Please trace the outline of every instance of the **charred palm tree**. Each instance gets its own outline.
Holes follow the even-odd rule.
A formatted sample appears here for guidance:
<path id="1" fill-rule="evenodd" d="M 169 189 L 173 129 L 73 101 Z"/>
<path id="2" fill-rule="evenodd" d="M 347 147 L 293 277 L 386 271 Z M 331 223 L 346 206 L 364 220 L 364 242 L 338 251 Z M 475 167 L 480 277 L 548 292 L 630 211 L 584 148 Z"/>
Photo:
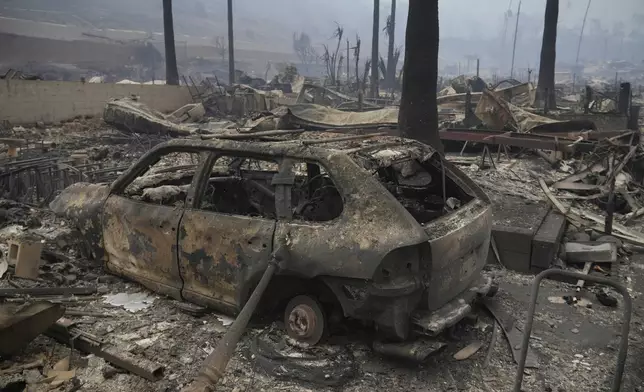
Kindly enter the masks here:
<path id="1" fill-rule="evenodd" d="M 379 44 L 379 0 L 374 0 L 373 26 L 371 66 L 371 98 L 378 98 L 379 70 L 378 62 L 379 56 L 379 52 L 378 48 Z"/>
<path id="2" fill-rule="evenodd" d="M 394 55 L 395 35 L 396 4 L 396 0 L 392 0 L 392 4 L 391 13 L 387 21 L 386 29 L 386 33 L 388 37 L 387 69 L 386 82 L 386 86 L 389 88 L 395 88 L 396 68 L 396 64 Z"/>
<path id="3" fill-rule="evenodd" d="M 163 0 L 163 12 L 164 34 L 166 69 L 166 84 L 171 85 L 179 85 L 179 80 L 176 57 L 173 23 L 172 4 L 172 0 Z"/>
<path id="4" fill-rule="evenodd" d="M 227 7 L 228 34 L 229 60 L 229 80 L 231 86 L 235 83 L 235 70 L 234 47 L 233 22 L 233 7 L 232 0 L 228 0 Z"/>
<path id="5" fill-rule="evenodd" d="M 403 70 L 402 94 L 399 115 L 399 128 L 402 136 L 422 141 L 432 146 L 442 153 L 443 147 L 439 137 L 438 128 L 437 89 L 439 34 L 438 0 L 410 0 L 405 43 L 405 56 Z"/>
<path id="6" fill-rule="evenodd" d="M 539 76 L 538 81 L 536 97 L 536 102 L 538 106 L 550 109 L 556 109 L 555 80 L 556 44 L 559 4 L 559 0 L 547 0 L 545 12 L 544 28 L 540 60 Z"/>

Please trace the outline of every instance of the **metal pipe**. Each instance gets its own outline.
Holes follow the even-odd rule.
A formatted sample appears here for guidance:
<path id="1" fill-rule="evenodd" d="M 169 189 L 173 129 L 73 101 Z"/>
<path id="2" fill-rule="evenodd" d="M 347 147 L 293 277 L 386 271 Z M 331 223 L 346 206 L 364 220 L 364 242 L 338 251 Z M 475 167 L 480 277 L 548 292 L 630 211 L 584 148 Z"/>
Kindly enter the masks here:
<path id="1" fill-rule="evenodd" d="M 390 135 L 386 132 L 378 132 L 380 133 L 375 133 L 363 135 L 355 135 L 333 138 L 326 138 L 306 140 L 302 140 L 301 143 L 305 145 L 312 145 L 328 143 L 347 141 L 366 139 L 369 139 L 374 137 L 385 136 Z"/>
<path id="2" fill-rule="evenodd" d="M 604 232 L 608 235 L 612 234 L 613 221 L 615 208 L 615 178 L 613 177 L 610 183 L 608 198 L 606 207 L 607 214 L 605 220 Z"/>
<path id="3" fill-rule="evenodd" d="M 404 140 L 401 139 L 400 141 L 396 141 L 380 143 L 375 143 L 364 146 L 351 149 L 343 150 L 344 153 L 349 154 L 361 153 L 393 147 L 401 146 L 405 144 Z"/>
<path id="4" fill-rule="evenodd" d="M 271 279 L 278 268 L 278 261 L 274 255 L 258 284 L 241 311 L 215 349 L 206 359 L 199 375 L 194 382 L 182 390 L 182 392 L 209 392 L 214 390 L 214 387 L 223 376 L 227 365 L 233 354 L 238 342 L 245 331 L 247 325 L 266 289 Z"/>
<path id="5" fill-rule="evenodd" d="M 588 281 L 613 287 L 623 296 L 624 304 L 624 320 L 622 326 L 621 337 L 614 379 L 611 390 L 613 392 L 619 392 L 627 355 L 628 347 L 628 339 L 632 309 L 632 303 L 630 295 L 625 287 L 607 278 L 588 275 L 557 269 L 548 269 L 537 275 L 533 281 L 530 306 L 526 318 L 526 324 L 524 329 L 521 349 L 519 361 L 515 378 L 514 392 L 520 392 L 521 388 L 529 344 L 530 337 L 534 319 L 534 315 L 541 281 L 546 278 L 557 275 L 577 279 L 582 279 Z"/>
<path id="6" fill-rule="evenodd" d="M 278 130 L 264 131 L 249 133 L 227 134 L 221 134 L 203 135 L 200 137 L 202 140 L 213 139 L 240 140 L 253 139 L 261 137 L 270 136 L 280 136 L 285 135 L 298 134 L 306 131 L 303 129 L 297 129 L 295 130 Z"/>
<path id="7" fill-rule="evenodd" d="M 21 295 L 43 296 L 48 295 L 90 295 L 97 292 L 97 287 L 93 286 L 87 287 L 46 287 L 24 288 L 6 288 L 0 289 L 0 298 L 9 297 L 15 297 Z"/>

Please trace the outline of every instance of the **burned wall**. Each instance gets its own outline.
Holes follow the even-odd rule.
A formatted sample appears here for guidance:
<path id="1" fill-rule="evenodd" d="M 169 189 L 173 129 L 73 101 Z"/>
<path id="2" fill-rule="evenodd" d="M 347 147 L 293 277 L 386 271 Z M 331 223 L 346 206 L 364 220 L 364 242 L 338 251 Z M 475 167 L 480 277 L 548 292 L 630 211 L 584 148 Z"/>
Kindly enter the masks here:
<path id="1" fill-rule="evenodd" d="M 70 41 L 37 37 L 31 37 L 4 33 L 0 33 L 0 51 L 3 55 L 0 63 L 9 66 L 17 66 L 29 63 L 53 63 L 70 64 L 90 66 L 95 65 L 105 68 L 120 66 L 127 64 L 133 64 L 138 60 L 140 49 L 137 45 L 124 45 L 83 40 L 76 40 Z"/>
<path id="2" fill-rule="evenodd" d="M 158 111 L 167 112 L 175 110 L 184 105 L 192 102 L 191 96 L 187 87 L 160 85 L 114 84 L 95 84 L 75 82 L 12 80 L 0 80 L 0 122 L 8 122 L 12 124 L 29 124 L 41 121 L 46 123 L 66 120 L 79 116 L 101 116 L 108 99 L 127 97 L 133 95 L 139 96 L 141 102 Z"/>

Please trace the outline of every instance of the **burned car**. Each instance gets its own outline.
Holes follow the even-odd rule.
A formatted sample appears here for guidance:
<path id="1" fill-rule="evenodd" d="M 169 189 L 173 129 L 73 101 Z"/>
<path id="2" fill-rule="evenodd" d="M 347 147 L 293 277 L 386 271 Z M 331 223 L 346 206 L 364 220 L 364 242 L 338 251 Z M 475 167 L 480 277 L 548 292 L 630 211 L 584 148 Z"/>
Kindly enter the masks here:
<path id="1" fill-rule="evenodd" d="M 323 132 L 292 133 L 287 139 L 258 137 L 253 140 L 228 140 L 223 136 L 209 140 L 190 139 L 174 140 L 155 146 L 111 184 L 78 183 L 65 189 L 50 205 L 56 213 L 75 221 L 94 257 L 104 262 L 108 271 L 136 281 L 154 291 L 231 314 L 239 312 L 268 265 L 279 240 L 286 244 L 287 257 L 262 298 L 260 309 L 285 311 L 284 318 L 288 335 L 313 345 L 323 337 L 331 320 L 356 319 L 372 324 L 384 338 L 403 341 L 413 335 L 435 336 L 467 315 L 475 299 L 491 291 L 491 281 L 481 273 L 486 261 L 491 232 L 491 206 L 488 198 L 468 177 L 423 143 L 389 136 L 349 136 Z"/>

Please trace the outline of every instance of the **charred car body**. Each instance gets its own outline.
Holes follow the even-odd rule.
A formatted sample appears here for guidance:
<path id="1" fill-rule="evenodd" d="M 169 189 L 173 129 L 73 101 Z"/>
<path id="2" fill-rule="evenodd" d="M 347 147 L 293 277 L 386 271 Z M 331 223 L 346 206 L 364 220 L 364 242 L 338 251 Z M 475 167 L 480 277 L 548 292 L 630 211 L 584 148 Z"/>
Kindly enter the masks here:
<path id="1" fill-rule="evenodd" d="M 285 310 L 286 330 L 292 337 L 313 344 L 323 335 L 328 319 L 340 316 L 372 322 L 385 337 L 405 341 L 413 332 L 434 336 L 466 316 L 474 299 L 489 292 L 492 282 L 481 273 L 487 257 L 491 230 L 491 206 L 486 196 L 467 176 L 445 161 L 429 147 L 418 142 L 392 137 L 377 137 L 355 141 L 330 133 L 305 133 L 282 140 L 258 141 L 176 139 L 156 146 L 111 184 L 75 184 L 68 188 L 50 205 L 54 211 L 75 221 L 96 258 L 105 261 L 108 271 L 134 280 L 159 293 L 204 305 L 233 315 L 240 310 L 268 264 L 278 241 L 285 241 L 288 257 L 278 275 L 274 277 L 263 299 L 263 308 L 278 306 Z"/>

